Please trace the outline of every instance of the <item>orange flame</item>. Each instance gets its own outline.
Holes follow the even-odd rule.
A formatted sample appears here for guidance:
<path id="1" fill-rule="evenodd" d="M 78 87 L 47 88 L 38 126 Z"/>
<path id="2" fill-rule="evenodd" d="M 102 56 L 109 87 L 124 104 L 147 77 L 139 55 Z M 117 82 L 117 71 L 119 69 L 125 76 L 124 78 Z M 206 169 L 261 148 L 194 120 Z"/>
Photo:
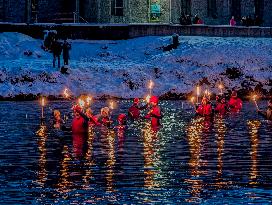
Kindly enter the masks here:
<path id="1" fill-rule="evenodd" d="M 45 97 L 42 97 L 41 100 L 41 104 L 43 108 L 45 105 Z"/>
<path id="2" fill-rule="evenodd" d="M 109 108 L 113 110 L 114 108 L 114 103 L 115 102 L 111 101 L 109 103 Z"/>
<path id="3" fill-rule="evenodd" d="M 197 96 L 200 96 L 200 87 L 198 85 L 196 88 Z"/>
<path id="4" fill-rule="evenodd" d="M 86 99 L 87 104 L 90 105 L 92 100 L 92 97 L 88 96 Z"/>
<path id="5" fill-rule="evenodd" d="M 256 100 L 258 97 L 258 95 L 254 94 L 252 97 L 253 101 L 257 101 Z"/>
<path id="6" fill-rule="evenodd" d="M 66 87 L 63 93 L 63 94 L 65 98 L 69 98 L 70 96 L 69 91 Z"/>
<path id="7" fill-rule="evenodd" d="M 153 89 L 154 83 L 151 79 L 149 82 L 149 86 L 148 87 L 150 90 Z"/>
<path id="8" fill-rule="evenodd" d="M 191 97 L 191 102 L 194 103 L 195 101 L 195 97 Z"/>

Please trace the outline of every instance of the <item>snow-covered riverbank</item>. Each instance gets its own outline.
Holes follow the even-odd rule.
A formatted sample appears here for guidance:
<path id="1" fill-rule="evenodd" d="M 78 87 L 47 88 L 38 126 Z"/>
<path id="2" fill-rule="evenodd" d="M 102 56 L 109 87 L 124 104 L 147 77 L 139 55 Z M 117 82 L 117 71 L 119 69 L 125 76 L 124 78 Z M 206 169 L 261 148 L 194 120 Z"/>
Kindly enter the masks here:
<path id="1" fill-rule="evenodd" d="M 161 96 L 167 93 L 184 94 L 194 91 L 196 83 L 201 83 L 204 88 L 210 88 L 214 93 L 218 92 L 217 86 L 221 80 L 228 89 L 235 87 L 239 89 L 252 89 L 257 88 L 271 93 L 272 77 L 272 40 L 268 38 L 232 38 L 210 37 L 180 37 L 181 44 L 178 49 L 167 52 L 162 52 L 162 47 L 170 43 L 172 37 L 147 37 L 118 41 L 95 41 L 77 40 L 71 41 L 72 45 L 71 55 L 70 74 L 61 74 L 58 69 L 52 67 L 52 54 L 45 52 L 40 48 L 42 41 L 17 33 L 0 33 L 0 96 L 9 97 L 31 94 L 35 95 L 40 94 L 57 96 L 61 94 L 65 87 L 69 88 L 75 96 L 85 93 L 98 97 L 105 96 L 112 96 L 124 98 L 141 97 L 147 93 L 147 83 L 151 79 L 155 82 L 154 93 Z M 28 56 L 23 53 L 30 50 L 33 54 Z"/>

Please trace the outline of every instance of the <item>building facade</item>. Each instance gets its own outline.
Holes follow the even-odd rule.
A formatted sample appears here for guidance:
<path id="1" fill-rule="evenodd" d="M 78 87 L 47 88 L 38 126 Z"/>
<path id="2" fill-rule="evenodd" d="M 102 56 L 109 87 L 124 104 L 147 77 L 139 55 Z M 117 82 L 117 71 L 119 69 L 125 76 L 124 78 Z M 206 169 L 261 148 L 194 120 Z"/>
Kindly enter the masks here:
<path id="1" fill-rule="evenodd" d="M 243 16 L 250 16 L 253 18 L 257 15 L 264 20 L 264 26 L 272 26 L 272 0 L 0 0 L 0 21 L 9 22 L 53 22 L 57 23 L 68 22 L 110 23 L 179 23 L 179 19 L 182 14 L 189 14 L 193 16 L 196 14 L 203 19 L 205 24 L 210 24 L 215 25 L 220 24 L 227 25 L 232 15 L 238 20 Z"/>

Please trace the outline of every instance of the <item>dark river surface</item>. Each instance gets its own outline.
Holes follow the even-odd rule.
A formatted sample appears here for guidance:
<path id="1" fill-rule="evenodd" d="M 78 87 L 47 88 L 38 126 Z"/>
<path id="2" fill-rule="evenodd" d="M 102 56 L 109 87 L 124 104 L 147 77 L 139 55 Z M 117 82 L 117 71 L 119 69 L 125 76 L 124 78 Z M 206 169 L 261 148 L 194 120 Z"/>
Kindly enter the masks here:
<path id="1" fill-rule="evenodd" d="M 161 105 L 164 115 L 162 122 L 163 127 L 156 134 L 150 130 L 149 123 L 142 121 L 128 123 L 128 128 L 122 137 L 113 130 L 103 130 L 97 129 L 90 131 L 87 144 L 81 145 L 72 138 L 71 133 L 53 130 L 50 125 L 50 119 L 53 108 L 60 109 L 63 115 L 71 112 L 72 102 L 58 102 L 48 102 L 45 108 L 46 118 L 45 126 L 40 125 L 41 108 L 38 102 L 0 102 L 0 200 L 0 204 L 148 204 L 182 204 L 186 203 L 217 204 L 250 204 L 255 203 L 272 204 L 272 123 L 265 120 L 258 116 L 252 102 L 245 102 L 242 112 L 238 114 L 230 114 L 224 117 L 216 117 L 211 121 L 195 118 L 192 107 L 186 102 L 178 101 L 161 101 Z M 126 113 L 131 101 L 120 101 L 117 108 L 113 111 L 113 120 L 121 112 Z M 94 112 L 98 113 L 100 108 L 107 104 L 99 101 L 92 106 Z M 261 102 L 260 106 L 265 107 L 267 102 Z"/>

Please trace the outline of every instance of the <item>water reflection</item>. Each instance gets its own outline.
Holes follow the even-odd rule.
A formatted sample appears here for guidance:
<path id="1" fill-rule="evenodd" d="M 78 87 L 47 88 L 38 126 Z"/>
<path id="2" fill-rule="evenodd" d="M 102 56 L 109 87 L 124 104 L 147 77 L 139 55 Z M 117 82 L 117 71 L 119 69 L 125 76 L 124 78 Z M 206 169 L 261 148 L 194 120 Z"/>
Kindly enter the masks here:
<path id="1" fill-rule="evenodd" d="M 222 178 L 223 168 L 223 163 L 224 145 L 224 138 L 227 130 L 225 122 L 225 119 L 222 117 L 224 116 L 217 115 L 214 121 L 214 125 L 216 133 L 215 135 L 216 139 L 217 147 L 217 162 L 218 160 L 217 168 L 217 172 L 216 187 L 217 185 L 220 189 L 222 185 L 225 184 Z"/>
<path id="2" fill-rule="evenodd" d="M 258 152 L 259 138 L 259 134 L 258 134 L 261 123 L 257 120 L 249 120 L 247 123 L 249 131 L 251 145 L 251 149 L 250 153 L 251 157 L 251 164 L 249 180 L 249 184 L 254 185 L 258 184 L 257 177 L 258 179 Z"/>
<path id="3" fill-rule="evenodd" d="M 78 134 L 74 134 L 72 135 L 73 143 L 73 155 L 76 160 L 79 160 L 84 158 L 85 156 L 87 140 L 87 133 L 76 133 Z"/>
<path id="4" fill-rule="evenodd" d="M 108 158 L 106 162 L 106 168 L 107 166 L 106 175 L 106 181 L 107 187 L 106 191 L 108 192 L 112 192 L 116 191 L 114 189 L 114 169 L 116 160 L 115 157 L 115 134 L 113 130 L 109 130 L 106 136 L 107 140 L 108 144 L 107 142 L 108 150 L 107 148 Z"/>
<path id="5" fill-rule="evenodd" d="M 72 190 L 69 188 L 72 187 L 73 184 L 72 183 L 70 180 L 70 174 L 69 165 L 72 160 L 71 155 L 70 157 L 69 149 L 67 145 L 65 145 L 64 144 L 62 153 L 63 159 L 60 163 L 60 175 L 59 180 L 57 185 L 58 191 L 62 193 L 66 193 Z"/>
<path id="6" fill-rule="evenodd" d="M 42 187 L 44 187 L 44 185 L 47 180 L 47 176 L 48 174 L 46 169 L 47 163 L 46 165 L 47 160 L 46 156 L 47 152 L 46 148 L 47 134 L 47 128 L 45 125 L 41 124 L 39 129 L 36 133 L 36 134 L 38 137 L 38 147 L 40 154 L 39 160 L 38 163 L 39 168 L 38 171 L 37 183 Z"/>
<path id="7" fill-rule="evenodd" d="M 159 186 L 154 180 L 154 176 L 156 173 L 155 167 L 154 166 L 155 160 L 157 160 L 155 156 L 156 156 L 156 151 L 154 145 L 157 139 L 157 132 L 153 130 L 150 123 L 145 123 L 145 126 L 143 130 L 143 145 L 144 165 L 144 187 L 151 189 Z"/>
<path id="8" fill-rule="evenodd" d="M 92 172 L 92 171 L 91 167 L 95 165 L 93 158 L 93 145 L 95 134 L 94 129 L 93 127 L 89 127 L 87 141 L 87 148 L 84 165 L 86 167 L 85 171 L 85 175 L 83 177 L 83 183 L 84 181 L 83 188 L 85 189 L 89 189 L 90 187 L 90 180 L 93 179 Z"/>
<path id="9" fill-rule="evenodd" d="M 191 178 L 186 180 L 187 183 L 190 184 L 190 190 L 191 198 L 186 199 L 187 202 L 198 202 L 203 186 L 203 180 L 201 180 L 200 176 L 206 173 L 200 169 L 203 165 L 203 161 L 201 160 L 201 156 L 203 147 L 203 143 L 202 136 L 203 132 L 206 128 L 207 123 L 204 118 L 194 118 L 189 124 L 187 130 L 187 137 L 189 146 L 190 156 L 189 164 L 191 176 Z"/>

